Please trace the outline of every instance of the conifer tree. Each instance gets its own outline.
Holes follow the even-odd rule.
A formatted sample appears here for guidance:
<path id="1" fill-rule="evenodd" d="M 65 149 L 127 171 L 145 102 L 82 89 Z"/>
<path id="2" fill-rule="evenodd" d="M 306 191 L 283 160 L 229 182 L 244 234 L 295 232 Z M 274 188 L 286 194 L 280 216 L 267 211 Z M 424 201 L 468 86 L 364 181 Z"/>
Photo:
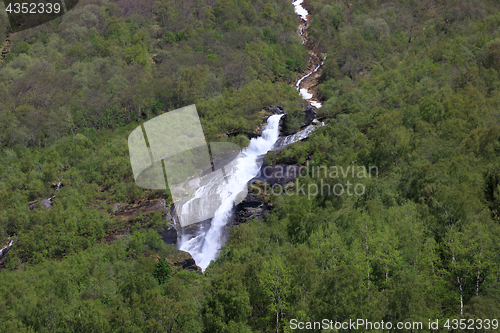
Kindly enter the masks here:
<path id="1" fill-rule="evenodd" d="M 153 276 L 157 279 L 160 285 L 165 283 L 171 276 L 171 267 L 169 263 L 167 262 L 165 258 L 160 258 L 160 259 L 156 264 L 155 268 L 153 272 Z"/>

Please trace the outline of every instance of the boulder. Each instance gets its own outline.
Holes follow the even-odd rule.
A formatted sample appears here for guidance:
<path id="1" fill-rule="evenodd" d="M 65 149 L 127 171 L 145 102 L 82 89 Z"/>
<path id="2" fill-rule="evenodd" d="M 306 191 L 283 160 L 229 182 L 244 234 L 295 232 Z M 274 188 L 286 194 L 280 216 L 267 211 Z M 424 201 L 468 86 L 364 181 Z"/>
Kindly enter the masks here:
<path id="1" fill-rule="evenodd" d="M 306 126 L 311 124 L 312 122 L 316 117 L 316 108 L 313 106 L 309 105 L 304 107 L 304 125 Z"/>
<path id="2" fill-rule="evenodd" d="M 314 121 L 317 116 L 317 108 L 311 105 L 305 106 L 298 104 L 303 108 L 304 112 L 304 118 L 303 122 L 301 126 L 302 128 L 309 125 Z M 286 112 L 285 111 L 285 116 L 281 117 L 279 125 L 280 127 L 280 132 L 281 134 L 290 135 L 296 133 L 290 129 L 288 125 L 290 120 L 289 120 L 287 116 L 288 116 Z"/>
<path id="3" fill-rule="evenodd" d="M 45 208 L 50 210 L 53 204 L 52 200 L 53 200 L 55 196 L 45 199 L 37 200 L 29 203 L 30 212 L 40 207 L 41 208 Z"/>
<path id="4" fill-rule="evenodd" d="M 264 107 L 264 111 L 268 112 L 272 114 L 282 114 L 286 112 L 282 106 L 273 106 L 271 105 L 269 106 Z"/>
<path id="5" fill-rule="evenodd" d="M 279 127 L 280 125 L 280 132 L 282 129 L 283 128 L 287 125 L 286 124 L 287 114 L 286 114 L 280 118 Z"/>
<path id="6" fill-rule="evenodd" d="M 282 187 L 282 190 L 294 184 L 295 179 L 299 177 L 302 170 L 297 164 L 290 165 L 284 164 L 277 164 L 279 165 L 266 166 L 262 168 L 258 175 L 249 182 L 251 185 L 249 191 L 244 200 L 237 205 L 235 210 L 236 212 L 232 226 L 237 225 L 248 220 L 255 219 L 265 218 L 266 211 L 270 210 L 271 206 L 265 202 L 266 192 L 270 190 L 269 185 L 271 186 L 278 185 Z"/>
<path id="7" fill-rule="evenodd" d="M 163 240 L 166 244 L 170 244 L 174 245 L 177 244 L 177 231 L 174 225 L 169 223 L 168 226 L 168 228 L 158 233 L 162 236 Z"/>
<path id="8" fill-rule="evenodd" d="M 241 223 L 251 219 L 256 219 L 265 218 L 265 212 L 270 209 L 270 206 L 264 202 L 264 198 L 255 196 L 249 193 L 248 193 L 246 198 L 236 206 L 236 212 L 232 226 L 235 226 Z"/>

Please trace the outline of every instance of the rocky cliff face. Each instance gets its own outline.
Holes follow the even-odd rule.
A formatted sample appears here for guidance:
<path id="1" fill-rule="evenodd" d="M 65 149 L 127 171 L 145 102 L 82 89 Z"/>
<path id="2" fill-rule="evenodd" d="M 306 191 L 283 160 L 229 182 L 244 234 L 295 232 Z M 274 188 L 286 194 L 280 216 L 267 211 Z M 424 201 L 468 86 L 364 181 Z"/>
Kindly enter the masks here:
<path id="1" fill-rule="evenodd" d="M 298 165 L 293 165 L 280 164 L 272 166 L 264 166 L 258 176 L 250 181 L 249 192 L 243 201 L 236 206 L 236 212 L 232 226 L 254 219 L 265 219 L 266 215 L 266 212 L 272 208 L 265 200 L 268 191 L 272 190 L 273 186 L 277 185 L 281 186 L 280 191 L 295 181 L 300 175 L 301 170 Z"/>
<path id="2" fill-rule="evenodd" d="M 304 124 L 302 125 L 306 126 L 310 125 L 316 117 L 317 113 L 317 111 L 316 107 L 309 105 L 304 107 L 303 106 L 304 112 Z"/>
<path id="3" fill-rule="evenodd" d="M 197 266 L 195 261 L 189 253 L 185 252 L 189 255 L 188 258 L 181 260 L 175 261 L 171 264 L 176 267 L 181 267 L 185 270 L 195 271 L 196 272 L 200 274 L 202 274 L 202 269 L 198 266 Z"/>
<path id="4" fill-rule="evenodd" d="M 144 215 L 157 212 L 164 212 L 168 228 L 159 232 L 166 244 L 175 245 L 177 244 L 177 231 L 175 215 L 175 209 L 171 206 L 167 206 L 166 201 L 167 200 L 163 199 L 143 200 L 134 204 L 126 205 L 115 205 L 113 208 L 113 213 L 112 218 L 119 218 L 125 221 L 132 218 L 140 213 L 144 214 Z M 180 250 L 167 259 L 175 267 L 182 267 L 182 269 L 194 271 L 201 274 L 202 272 L 201 268 L 197 266 L 195 261 L 189 253 Z M 130 228 L 125 227 L 108 233 L 103 241 L 109 243 L 117 239 L 121 238 L 120 235 L 124 235 L 130 233 Z"/>
<path id="5" fill-rule="evenodd" d="M 265 219 L 265 215 L 266 211 L 270 210 L 271 206 L 266 203 L 265 202 L 263 197 L 253 195 L 248 193 L 245 199 L 240 203 L 236 207 L 236 211 L 232 225 L 235 226 L 241 223 L 254 219 Z"/>
<path id="6" fill-rule="evenodd" d="M 316 119 L 317 115 L 317 108 L 311 105 L 303 106 L 302 104 L 301 106 L 304 111 L 303 114 L 303 119 L 301 125 L 301 127 L 307 126 L 309 125 Z M 288 114 L 287 116 L 286 111 L 287 110 L 284 111 L 285 115 L 280 120 L 281 133 L 292 134 L 294 133 L 290 130 Z"/>
<path id="7" fill-rule="evenodd" d="M 174 225 L 169 225 L 169 228 L 164 230 L 158 233 L 162 236 L 163 240 L 166 244 L 170 244 L 175 245 L 177 244 L 177 231 Z"/>

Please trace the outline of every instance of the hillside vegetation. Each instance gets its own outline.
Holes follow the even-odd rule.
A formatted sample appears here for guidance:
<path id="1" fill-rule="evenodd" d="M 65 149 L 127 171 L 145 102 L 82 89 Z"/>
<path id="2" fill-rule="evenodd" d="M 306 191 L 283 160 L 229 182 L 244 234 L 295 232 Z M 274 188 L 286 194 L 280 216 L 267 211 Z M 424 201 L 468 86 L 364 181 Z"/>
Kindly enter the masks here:
<path id="1" fill-rule="evenodd" d="M 83 3 L 58 21 L 11 36 L 12 48 L 0 70 L 1 84 L 0 241 L 16 236 L 18 242 L 8 254 L 0 274 L 0 331 L 211 332 L 291 332 L 290 321 L 353 320 L 360 318 L 376 321 L 420 321 L 428 333 L 427 320 L 439 319 L 441 332 L 447 319 L 500 319 L 500 79 L 500 5 L 495 1 L 340 1 L 306 0 L 312 18 L 307 32 L 313 49 L 328 54 L 316 89 L 324 104 L 317 116 L 332 119 L 308 138 L 266 158 L 267 162 L 309 165 L 309 172 L 291 187 L 291 195 L 269 195 L 266 199 L 273 208 L 263 220 L 254 220 L 231 229 L 231 235 L 218 259 L 202 275 L 176 269 L 168 281 L 160 285 L 154 276 L 156 257 L 170 257 L 176 250 L 165 246 L 157 232 L 167 224 L 161 213 L 132 220 L 131 234 L 108 245 L 100 242 L 107 232 L 124 226 L 110 216 L 113 203 L 132 203 L 144 198 L 168 197 L 168 193 L 144 191 L 134 185 L 128 159 L 127 134 L 142 122 L 163 112 L 196 102 L 208 140 L 235 129 L 237 135 L 226 139 L 243 144 L 249 140 L 240 133 L 252 132 L 261 123 L 257 113 L 264 105 L 281 104 L 298 116 L 298 93 L 288 85 L 306 63 L 306 52 L 295 32 L 298 22 L 289 1 L 214 1 L 117 2 Z M 337 177 L 311 170 L 334 167 L 378 167 L 372 178 L 349 173 Z M 364 195 L 313 193 L 307 190 L 340 184 L 347 188 L 347 182 L 364 185 Z M 28 202 L 55 195 L 53 208 L 29 210 Z M 64 186 L 57 193 L 49 184 L 62 180 Z"/>
<path id="2" fill-rule="evenodd" d="M 254 113 L 277 95 L 290 94 L 285 85 L 277 84 L 271 88 L 264 84 L 272 82 L 287 82 L 299 68 L 305 67 L 306 53 L 295 31 L 297 20 L 288 1 L 282 0 L 272 3 L 223 0 L 210 3 L 199 1 L 88 1 L 82 3 L 62 17 L 47 24 L 11 35 L 10 51 L 6 56 L 0 72 L 0 99 L 2 103 L 0 148 L 18 145 L 32 147 L 45 146 L 65 135 L 77 133 L 85 129 L 113 128 L 184 106 L 196 103 L 203 118 L 207 137 L 212 138 L 217 134 L 231 130 L 252 132 L 259 123 Z M 247 86 L 243 100 L 234 99 L 234 91 Z M 267 94 L 273 97 L 263 97 L 264 86 Z"/>

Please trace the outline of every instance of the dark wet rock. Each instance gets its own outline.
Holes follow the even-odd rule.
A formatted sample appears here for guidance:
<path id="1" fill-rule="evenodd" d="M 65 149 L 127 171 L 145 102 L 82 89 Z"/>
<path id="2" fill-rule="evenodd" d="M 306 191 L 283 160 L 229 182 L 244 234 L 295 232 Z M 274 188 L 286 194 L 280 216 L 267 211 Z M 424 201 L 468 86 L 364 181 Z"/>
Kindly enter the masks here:
<path id="1" fill-rule="evenodd" d="M 234 220 L 232 224 L 234 226 L 252 219 L 265 219 L 265 214 L 271 207 L 264 201 L 264 197 L 260 196 L 256 196 L 248 193 L 245 199 L 236 206 Z"/>
<path id="2" fill-rule="evenodd" d="M 168 226 L 168 228 L 158 233 L 162 236 L 163 240 L 166 244 L 170 244 L 174 245 L 177 244 L 177 230 L 174 225 L 169 223 Z"/>
<path id="3" fill-rule="evenodd" d="M 280 118 L 279 127 L 280 125 L 280 133 L 283 132 L 283 131 L 286 127 L 287 114 L 286 114 Z"/>
<path id="4" fill-rule="evenodd" d="M 30 211 L 32 211 L 38 208 L 45 208 L 50 210 L 53 204 L 52 199 L 53 201 L 54 197 L 50 197 L 50 198 L 43 199 L 31 202 L 29 204 Z"/>
<path id="5" fill-rule="evenodd" d="M 282 106 L 266 106 L 265 108 L 264 106 L 264 111 L 268 112 L 272 114 L 282 114 L 286 112 Z"/>
<path id="6" fill-rule="evenodd" d="M 316 107 L 309 105 L 305 107 L 304 108 L 304 125 L 306 126 L 311 124 L 312 122 L 316 117 Z"/>
<path id="7" fill-rule="evenodd" d="M 301 172 L 301 168 L 296 164 L 289 165 L 285 164 L 280 164 L 276 165 L 271 165 L 262 167 L 258 174 L 252 181 L 260 180 L 265 182 L 272 186 L 276 184 L 284 185 L 295 181 L 295 179 L 299 177 Z"/>
<path id="8" fill-rule="evenodd" d="M 175 267 L 181 266 L 183 269 L 188 270 L 194 271 L 201 274 L 202 273 L 202 269 L 198 266 L 197 266 L 195 261 L 190 254 L 188 254 L 188 258 L 181 260 L 172 262 Z"/>
<path id="9" fill-rule="evenodd" d="M 264 201 L 267 196 L 267 192 L 275 186 L 280 186 L 284 189 L 295 181 L 295 179 L 299 177 L 302 170 L 297 164 L 288 165 L 286 164 L 280 164 L 276 165 L 264 166 L 260 171 L 258 175 L 249 182 L 249 192 L 243 201 L 236 205 L 234 221 L 233 220 L 232 226 L 234 226 L 252 219 L 266 219 L 266 212 L 273 207 Z"/>
<path id="10" fill-rule="evenodd" d="M 281 106 L 265 106 L 261 113 L 262 115 L 261 117 L 263 124 L 266 124 L 270 116 L 278 114 L 284 114 L 286 116 L 287 111 Z M 282 120 L 280 120 L 280 127 L 282 123 Z M 261 134 L 262 132 L 262 127 L 260 133 Z"/>
<path id="11" fill-rule="evenodd" d="M 167 229 L 164 230 L 160 232 L 161 237 L 162 235 L 163 241 L 167 244 L 175 245 L 177 244 L 178 232 L 178 228 L 179 228 L 176 214 L 174 205 L 171 205 L 170 210 L 171 211 L 166 213 Z"/>
<path id="12" fill-rule="evenodd" d="M 317 108 L 311 105 L 305 106 L 298 104 L 303 108 L 304 112 L 304 117 L 301 126 L 302 129 L 307 126 L 312 124 L 315 119 L 316 121 L 317 115 Z M 280 133 L 286 135 L 291 135 L 295 133 L 295 131 L 291 129 L 289 125 L 290 119 L 285 111 L 285 115 L 280 119 Z"/>

